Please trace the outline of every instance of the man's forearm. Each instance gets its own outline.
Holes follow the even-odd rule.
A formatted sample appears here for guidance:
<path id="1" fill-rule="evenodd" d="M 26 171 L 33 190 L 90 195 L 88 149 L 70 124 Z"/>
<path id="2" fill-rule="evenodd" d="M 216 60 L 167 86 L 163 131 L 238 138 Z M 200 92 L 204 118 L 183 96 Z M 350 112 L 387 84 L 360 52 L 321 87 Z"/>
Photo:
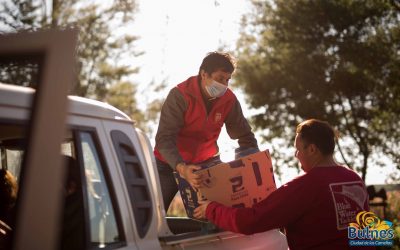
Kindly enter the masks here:
<path id="1" fill-rule="evenodd" d="M 175 170 L 176 166 L 180 163 L 182 163 L 184 162 L 182 158 L 179 153 L 179 152 L 176 148 L 176 146 L 165 146 L 163 147 L 158 149 L 160 153 L 171 168 Z"/>

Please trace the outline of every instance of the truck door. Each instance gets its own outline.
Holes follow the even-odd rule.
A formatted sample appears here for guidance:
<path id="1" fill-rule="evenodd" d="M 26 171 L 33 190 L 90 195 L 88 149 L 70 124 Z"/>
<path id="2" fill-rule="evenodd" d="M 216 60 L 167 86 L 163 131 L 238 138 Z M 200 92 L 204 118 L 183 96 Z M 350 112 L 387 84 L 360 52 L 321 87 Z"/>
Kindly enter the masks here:
<path id="1" fill-rule="evenodd" d="M 20 250 L 29 249 L 56 249 L 61 202 L 63 169 L 61 165 L 60 146 L 64 137 L 65 127 L 65 119 L 67 107 L 67 93 L 73 82 L 74 77 L 73 70 L 77 34 L 74 30 L 57 31 L 56 30 L 34 33 L 23 33 L 0 36 L 0 57 L 4 60 L 15 60 L 27 57 L 35 57 L 39 59 L 39 66 L 40 76 L 35 96 L 32 102 L 32 107 L 29 120 L 27 148 L 23 160 L 22 167 L 24 171 L 21 176 L 24 184 L 20 187 L 18 205 L 16 228 L 14 235 L 14 249 Z"/>

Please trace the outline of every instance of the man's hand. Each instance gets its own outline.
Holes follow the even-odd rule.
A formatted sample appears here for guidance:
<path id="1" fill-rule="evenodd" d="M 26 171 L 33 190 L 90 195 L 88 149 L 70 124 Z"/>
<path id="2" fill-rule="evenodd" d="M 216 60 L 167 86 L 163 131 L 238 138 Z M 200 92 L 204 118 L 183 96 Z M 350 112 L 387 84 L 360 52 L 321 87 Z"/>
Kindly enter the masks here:
<path id="1" fill-rule="evenodd" d="M 206 211 L 208 204 L 212 201 L 205 200 L 207 201 L 199 201 L 200 206 L 196 207 L 193 213 L 193 216 L 198 219 L 206 219 Z"/>
<path id="2" fill-rule="evenodd" d="M 183 163 L 179 163 L 176 167 L 176 170 L 182 178 L 189 182 L 190 185 L 194 188 L 199 188 L 203 186 L 203 180 L 202 176 L 194 172 L 198 170 L 201 170 L 201 167 L 196 165 L 187 165 Z"/>

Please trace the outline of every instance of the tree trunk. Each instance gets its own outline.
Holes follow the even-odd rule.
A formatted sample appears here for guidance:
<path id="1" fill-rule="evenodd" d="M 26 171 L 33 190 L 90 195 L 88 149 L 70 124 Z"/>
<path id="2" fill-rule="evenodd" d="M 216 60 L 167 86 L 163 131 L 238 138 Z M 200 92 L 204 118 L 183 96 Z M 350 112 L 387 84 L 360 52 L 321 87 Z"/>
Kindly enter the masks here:
<path id="1" fill-rule="evenodd" d="M 58 17 L 59 9 L 59 0 L 53 0 L 52 2 L 51 19 L 51 26 L 52 28 L 56 28 L 58 25 L 57 21 Z"/>
<path id="2" fill-rule="evenodd" d="M 368 164 L 369 153 L 364 153 L 363 156 L 364 154 L 363 166 L 361 170 L 362 173 L 362 177 L 361 175 L 363 181 L 365 182 L 367 170 Z"/>

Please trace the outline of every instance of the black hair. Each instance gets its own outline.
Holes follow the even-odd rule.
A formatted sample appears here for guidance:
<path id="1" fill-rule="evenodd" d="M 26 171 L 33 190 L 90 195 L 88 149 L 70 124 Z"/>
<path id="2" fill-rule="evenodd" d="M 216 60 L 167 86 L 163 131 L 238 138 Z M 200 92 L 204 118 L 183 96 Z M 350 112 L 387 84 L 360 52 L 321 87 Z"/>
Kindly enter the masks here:
<path id="1" fill-rule="evenodd" d="M 199 76 L 202 69 L 203 70 L 210 75 L 214 72 L 218 70 L 222 70 L 225 72 L 232 74 L 235 68 L 235 63 L 233 58 L 230 54 L 221 52 L 211 52 L 207 54 L 207 55 L 203 60 L 201 65 L 199 69 Z"/>

